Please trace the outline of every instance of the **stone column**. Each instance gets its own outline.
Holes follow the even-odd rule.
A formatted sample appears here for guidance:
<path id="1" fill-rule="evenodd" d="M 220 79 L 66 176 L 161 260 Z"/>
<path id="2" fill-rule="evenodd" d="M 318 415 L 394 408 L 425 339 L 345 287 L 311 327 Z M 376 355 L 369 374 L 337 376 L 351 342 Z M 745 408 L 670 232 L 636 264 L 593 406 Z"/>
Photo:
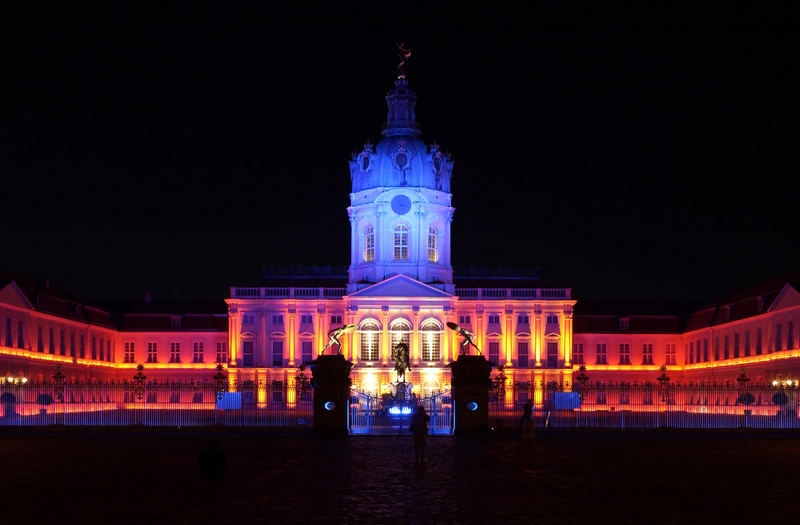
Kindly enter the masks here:
<path id="1" fill-rule="evenodd" d="M 457 435 L 472 432 L 486 431 L 489 427 L 488 408 L 490 377 L 492 366 L 483 356 L 468 355 L 460 355 L 457 360 L 447 365 L 451 368 L 452 380 L 452 392 L 454 408 L 455 427 L 453 432 Z"/>
<path id="2" fill-rule="evenodd" d="M 544 330 L 542 320 L 542 313 L 540 305 L 536 305 L 534 311 L 534 333 L 531 334 L 531 340 L 534 346 L 535 358 L 535 367 L 540 368 L 542 365 L 541 361 L 542 345 L 544 334 Z"/>
<path id="3" fill-rule="evenodd" d="M 357 332 L 351 332 L 346 335 L 345 350 L 342 352 L 346 359 L 348 354 L 353 364 L 358 364 L 359 354 L 359 348 L 360 341 L 356 338 Z M 347 308 L 344 315 L 346 320 L 345 324 L 356 324 L 356 312 L 348 307 Z"/>
<path id="4" fill-rule="evenodd" d="M 457 358 L 455 347 L 451 344 L 452 338 L 450 333 L 455 331 L 448 329 L 446 324 L 441 335 L 442 339 L 442 345 L 444 350 L 443 361 L 446 366 L 449 363 Z M 451 322 L 455 322 L 453 309 L 451 308 L 444 312 L 445 316 L 445 323 Z"/>
<path id="5" fill-rule="evenodd" d="M 573 315 L 570 307 L 565 307 L 563 314 L 563 331 L 561 337 L 563 343 L 564 367 L 569 368 L 573 365 L 571 364 L 572 358 L 572 333 Z"/>
<path id="6" fill-rule="evenodd" d="M 233 308 L 229 310 L 229 345 L 228 343 L 230 366 L 238 366 L 239 360 L 239 353 L 238 349 L 240 324 L 240 317 L 236 309 Z"/>
<path id="7" fill-rule="evenodd" d="M 317 432 L 343 434 L 347 434 L 347 416 L 349 407 L 350 387 L 351 383 L 350 372 L 353 364 L 349 362 L 341 355 L 321 355 L 310 364 L 312 375 L 312 382 L 314 389 L 314 430 Z"/>
<path id="8" fill-rule="evenodd" d="M 410 338 L 410 342 L 411 364 L 415 366 L 419 365 L 421 356 L 419 322 L 419 306 L 413 306 L 412 325 L 412 329 Z"/>
<path id="9" fill-rule="evenodd" d="M 388 363 L 390 351 L 390 345 L 388 327 L 389 306 L 382 306 L 382 329 L 379 348 L 380 361 L 382 365 L 387 365 Z"/>
<path id="10" fill-rule="evenodd" d="M 288 307 L 288 324 L 287 331 L 288 353 L 289 357 L 288 366 L 295 366 L 295 348 L 297 337 L 297 331 L 298 333 L 296 318 L 296 308 L 293 304 Z"/>
<path id="11" fill-rule="evenodd" d="M 513 316 L 514 312 L 511 306 L 507 305 L 504 312 L 504 332 L 505 347 L 504 349 L 505 367 L 512 367 L 512 356 L 514 340 L 514 329 Z M 503 359 L 501 356 L 501 362 Z"/>

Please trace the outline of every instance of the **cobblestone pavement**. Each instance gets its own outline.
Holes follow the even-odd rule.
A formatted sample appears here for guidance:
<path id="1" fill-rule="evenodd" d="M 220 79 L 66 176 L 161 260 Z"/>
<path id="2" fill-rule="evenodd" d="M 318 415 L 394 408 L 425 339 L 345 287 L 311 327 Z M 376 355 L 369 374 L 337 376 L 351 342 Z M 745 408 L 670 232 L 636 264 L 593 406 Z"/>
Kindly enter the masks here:
<path id="1" fill-rule="evenodd" d="M 751 434 L 548 435 L 526 442 L 517 435 L 430 438 L 425 466 L 414 465 L 411 437 L 325 437 L 306 435 L 213 434 L 152 434 L 0 433 L 0 522 L 5 523 L 455 523 L 735 523 L 799 523 L 800 436 Z M 229 465 L 223 480 L 203 479 L 197 467 L 197 453 L 212 440 L 225 452 Z"/>

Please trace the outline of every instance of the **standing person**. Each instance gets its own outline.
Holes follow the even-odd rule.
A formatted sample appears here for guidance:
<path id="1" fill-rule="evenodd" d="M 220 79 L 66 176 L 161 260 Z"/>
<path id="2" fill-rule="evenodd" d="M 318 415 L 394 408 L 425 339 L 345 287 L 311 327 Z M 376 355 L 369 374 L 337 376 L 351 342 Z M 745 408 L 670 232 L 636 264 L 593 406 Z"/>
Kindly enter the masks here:
<path id="1" fill-rule="evenodd" d="M 523 408 L 523 413 L 520 422 L 520 426 L 523 432 L 523 437 L 527 437 L 527 435 L 532 433 L 532 423 L 531 419 L 532 413 L 532 403 L 530 399 L 528 399 L 525 404 Z"/>
<path id="2" fill-rule="evenodd" d="M 412 419 L 408 429 L 414 434 L 414 445 L 415 463 L 424 462 L 424 455 L 428 430 L 428 423 L 430 418 L 422 405 L 418 405 L 415 413 L 412 417 Z"/>

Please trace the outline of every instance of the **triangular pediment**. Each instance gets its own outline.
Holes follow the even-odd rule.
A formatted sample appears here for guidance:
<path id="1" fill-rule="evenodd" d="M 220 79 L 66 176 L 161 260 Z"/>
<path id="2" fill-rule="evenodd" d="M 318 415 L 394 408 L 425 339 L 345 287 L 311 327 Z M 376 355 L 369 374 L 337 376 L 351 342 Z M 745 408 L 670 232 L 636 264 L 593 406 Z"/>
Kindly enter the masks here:
<path id="1" fill-rule="evenodd" d="M 800 306 L 800 292 L 795 287 L 788 283 L 787 283 L 779 293 L 769 308 L 769 311 L 774 311 L 793 307 Z"/>
<path id="2" fill-rule="evenodd" d="M 17 284 L 13 280 L 0 290 L 0 302 L 8 305 L 26 309 L 33 309 L 33 305 L 28 300 Z"/>
<path id="3" fill-rule="evenodd" d="M 418 297 L 450 299 L 452 295 L 402 274 L 398 274 L 390 278 L 363 289 L 357 291 L 349 295 L 349 297 L 356 298 L 381 297 Z"/>

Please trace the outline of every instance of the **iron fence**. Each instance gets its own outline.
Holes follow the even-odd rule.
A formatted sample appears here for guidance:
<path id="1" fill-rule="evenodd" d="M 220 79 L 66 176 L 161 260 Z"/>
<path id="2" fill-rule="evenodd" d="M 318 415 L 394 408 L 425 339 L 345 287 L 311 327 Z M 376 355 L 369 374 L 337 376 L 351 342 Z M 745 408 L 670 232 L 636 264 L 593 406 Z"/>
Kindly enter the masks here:
<path id="1" fill-rule="evenodd" d="M 58 425 L 85 427 L 101 427 L 139 425 L 157 427 L 195 427 L 218 426 L 311 430 L 313 426 L 313 390 L 307 386 L 287 386 L 285 382 L 277 381 L 273 383 L 247 382 L 220 387 L 214 384 L 152 384 L 119 383 L 113 384 L 7 385 L 0 388 L 0 426 L 24 427 L 29 426 Z"/>
<path id="2" fill-rule="evenodd" d="M 575 386 L 572 392 L 558 386 L 518 384 L 511 389 L 490 392 L 489 417 L 491 427 L 495 429 L 519 428 L 527 400 L 532 402 L 531 418 L 537 428 L 586 429 L 738 429 L 743 428 L 780 430 L 785 429 L 800 429 L 798 414 L 800 395 L 797 388 L 761 386 L 740 387 L 729 385 L 684 384 L 680 385 L 628 385 L 624 384 Z"/>
<path id="3" fill-rule="evenodd" d="M 350 409 L 348 413 L 348 425 L 350 433 L 354 435 L 363 434 L 409 434 L 408 427 L 416 407 L 421 404 L 430 418 L 428 425 L 428 435 L 450 435 L 453 431 L 453 422 L 452 399 L 449 391 L 418 398 L 414 397 L 407 402 L 399 405 L 381 397 L 372 396 L 368 393 L 352 390 L 350 400 Z"/>

